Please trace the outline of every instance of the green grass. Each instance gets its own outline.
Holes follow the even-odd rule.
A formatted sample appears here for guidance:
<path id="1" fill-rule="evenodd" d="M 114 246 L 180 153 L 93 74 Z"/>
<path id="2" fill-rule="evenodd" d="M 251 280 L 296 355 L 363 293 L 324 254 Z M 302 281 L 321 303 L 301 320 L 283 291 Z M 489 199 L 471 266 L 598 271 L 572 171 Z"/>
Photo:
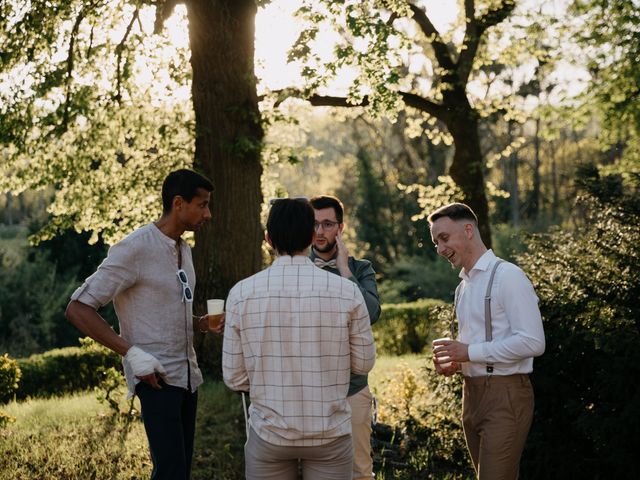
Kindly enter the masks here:
<path id="1" fill-rule="evenodd" d="M 0 480 L 127 479 L 145 479 L 150 477 L 151 466 L 146 437 L 142 423 L 137 417 L 127 422 L 124 415 L 114 415 L 107 405 L 98 402 L 95 391 L 81 394 L 47 399 L 32 399 L 2 406 L 2 410 L 15 418 L 15 422 L 0 429 Z M 199 391 L 199 401 L 192 480 L 234 480 L 244 478 L 243 448 L 245 440 L 245 429 L 240 396 L 230 391 L 221 383 L 206 381 Z M 403 395 L 412 394 L 413 404 L 420 387 L 420 370 L 424 362 L 424 355 L 406 355 L 401 357 L 380 357 L 370 375 L 370 384 L 379 401 L 383 421 L 392 420 L 405 409 Z M 125 401 L 120 408 L 125 409 Z"/>
<path id="2" fill-rule="evenodd" d="M 110 414 L 107 407 L 97 401 L 94 392 L 51 399 L 36 399 L 4 406 L 4 411 L 15 418 L 15 422 L 0 430 L 0 480 L 90 479 L 127 479 L 148 477 L 151 465 L 146 444 L 146 437 L 141 422 L 135 420 L 126 422 Z"/>

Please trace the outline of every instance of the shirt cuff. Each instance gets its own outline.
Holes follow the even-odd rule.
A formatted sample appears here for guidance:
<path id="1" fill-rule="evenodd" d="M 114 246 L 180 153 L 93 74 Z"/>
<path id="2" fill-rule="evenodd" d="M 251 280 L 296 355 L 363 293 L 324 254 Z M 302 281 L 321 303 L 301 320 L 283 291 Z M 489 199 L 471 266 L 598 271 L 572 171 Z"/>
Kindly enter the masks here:
<path id="1" fill-rule="evenodd" d="M 91 307 L 95 309 L 99 309 L 102 305 L 98 300 L 89 293 L 88 292 L 85 284 L 79 288 L 71 295 L 71 300 L 80 302 Z"/>
<path id="2" fill-rule="evenodd" d="M 468 347 L 468 354 L 470 362 L 486 362 L 485 357 L 483 353 L 485 343 L 479 343 L 477 344 L 470 344 Z"/>

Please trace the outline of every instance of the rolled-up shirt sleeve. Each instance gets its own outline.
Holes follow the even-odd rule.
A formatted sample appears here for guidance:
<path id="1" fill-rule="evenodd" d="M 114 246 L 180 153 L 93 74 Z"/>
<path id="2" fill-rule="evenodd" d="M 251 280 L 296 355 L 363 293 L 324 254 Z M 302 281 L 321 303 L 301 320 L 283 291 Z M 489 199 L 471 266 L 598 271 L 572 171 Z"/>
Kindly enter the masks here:
<path id="1" fill-rule="evenodd" d="M 112 246 L 109 250 L 107 256 L 95 272 L 85 280 L 81 286 L 75 290 L 71 296 L 71 300 L 76 300 L 93 308 L 97 309 L 110 302 L 116 295 L 134 285 L 138 277 L 135 249 L 125 241 Z"/>

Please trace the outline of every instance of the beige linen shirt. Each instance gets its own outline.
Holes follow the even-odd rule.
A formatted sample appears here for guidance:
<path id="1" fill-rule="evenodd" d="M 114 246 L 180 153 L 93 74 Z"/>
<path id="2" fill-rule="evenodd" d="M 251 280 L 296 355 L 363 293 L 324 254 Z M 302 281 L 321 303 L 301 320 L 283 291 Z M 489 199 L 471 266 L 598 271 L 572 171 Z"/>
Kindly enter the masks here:
<path id="1" fill-rule="evenodd" d="M 223 374 L 225 383 L 233 390 L 250 391 L 250 424 L 259 437 L 272 444 L 283 446 L 312 446 L 321 445 L 351 433 L 350 410 L 346 399 L 351 373 L 365 374 L 371 370 L 375 361 L 375 350 L 368 312 L 362 294 L 355 283 L 317 267 L 305 256 L 279 256 L 270 267 L 236 284 L 230 292 L 226 304 L 226 320 L 223 350 Z"/>
<path id="2" fill-rule="evenodd" d="M 71 298 L 96 309 L 113 300 L 122 338 L 156 357 L 168 373 L 162 378 L 167 384 L 195 391 L 202 382 L 202 375 L 198 367 L 193 342 L 192 302 L 182 302 L 182 286 L 177 276 L 178 262 L 176 242 L 164 234 L 152 223 L 135 231 L 110 248 L 107 257 L 93 274 L 72 294 Z M 195 289 L 195 275 L 190 248 L 184 241 L 180 241 L 182 268 L 186 272 L 191 288 Z M 123 361 L 124 369 L 130 396 L 134 394 L 135 386 L 139 381 L 133 374 L 127 362 Z"/>

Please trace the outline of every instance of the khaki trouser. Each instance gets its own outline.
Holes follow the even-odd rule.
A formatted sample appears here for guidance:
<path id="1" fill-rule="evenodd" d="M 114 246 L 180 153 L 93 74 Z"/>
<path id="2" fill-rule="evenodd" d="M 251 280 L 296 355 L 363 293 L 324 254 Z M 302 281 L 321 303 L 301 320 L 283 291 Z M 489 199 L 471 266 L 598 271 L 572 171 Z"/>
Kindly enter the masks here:
<path id="1" fill-rule="evenodd" d="M 359 480 L 363 479 L 370 480 L 373 476 L 373 463 L 371 454 L 372 412 L 372 396 L 369 387 L 367 386 L 355 394 L 347 398 L 351 408 L 351 413 L 353 448 L 354 453 L 353 460 L 353 480 Z"/>
<path id="2" fill-rule="evenodd" d="M 298 480 L 299 461 L 301 466 L 303 480 L 350 480 L 353 460 L 352 444 L 350 435 L 339 437 L 328 443 L 320 446 L 298 447 L 273 445 L 261 439 L 251 427 L 248 440 L 245 446 L 245 472 L 247 480 Z"/>
<path id="3" fill-rule="evenodd" d="M 509 376 L 465 377 L 463 396 L 463 423 L 466 442 L 479 480 L 514 480 L 518 478 L 519 462 L 532 421 L 534 402 L 533 390 L 528 375 L 518 374 Z"/>

